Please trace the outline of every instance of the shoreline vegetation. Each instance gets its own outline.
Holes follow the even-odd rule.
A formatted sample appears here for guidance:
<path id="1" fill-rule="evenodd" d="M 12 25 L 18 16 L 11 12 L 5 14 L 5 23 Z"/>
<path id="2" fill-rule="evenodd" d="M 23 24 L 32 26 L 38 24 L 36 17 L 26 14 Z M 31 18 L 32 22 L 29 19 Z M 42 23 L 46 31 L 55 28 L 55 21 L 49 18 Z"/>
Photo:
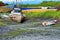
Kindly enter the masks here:
<path id="1" fill-rule="evenodd" d="M 54 11 L 50 10 L 51 11 L 45 10 L 47 11 L 41 10 L 42 11 L 37 11 L 33 12 L 35 11 L 32 11 L 28 12 L 30 11 L 26 12 L 28 11 L 24 12 L 28 18 L 32 17 L 30 18 L 35 17 L 46 18 L 55 18 L 60 19 L 60 18 L 59 14 L 60 16 L 60 11 L 58 11 L 52 10 Z"/>
<path id="2" fill-rule="evenodd" d="M 59 5 L 60 3 L 59 1 L 43 1 L 42 3 L 36 4 L 20 4 L 19 8 L 20 7 L 28 7 L 26 8 L 31 7 L 40 8 L 42 6 L 51 7 L 55 7 Z"/>

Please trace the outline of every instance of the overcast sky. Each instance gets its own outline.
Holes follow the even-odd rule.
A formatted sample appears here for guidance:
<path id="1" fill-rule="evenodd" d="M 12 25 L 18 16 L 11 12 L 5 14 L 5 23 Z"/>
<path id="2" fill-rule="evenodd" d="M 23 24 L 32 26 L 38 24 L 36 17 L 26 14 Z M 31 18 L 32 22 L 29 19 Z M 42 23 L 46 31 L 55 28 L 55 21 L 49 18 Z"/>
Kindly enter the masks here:
<path id="1" fill-rule="evenodd" d="M 34 3 L 36 4 L 39 3 L 43 1 L 52 1 L 50 0 L 17 0 L 19 2 L 28 3 L 33 4 L 31 3 L 35 4 Z M 7 2 L 7 3 L 10 2 L 16 2 L 16 0 L 1 0 L 0 1 Z M 60 1 L 60 0 L 51 0 L 54 1 Z"/>

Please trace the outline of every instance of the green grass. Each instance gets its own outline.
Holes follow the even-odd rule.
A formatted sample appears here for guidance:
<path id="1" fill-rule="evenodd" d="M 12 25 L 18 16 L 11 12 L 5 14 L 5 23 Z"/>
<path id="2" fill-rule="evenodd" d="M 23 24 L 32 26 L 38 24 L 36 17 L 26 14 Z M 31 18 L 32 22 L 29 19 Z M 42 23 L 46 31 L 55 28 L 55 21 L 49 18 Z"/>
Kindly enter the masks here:
<path id="1" fill-rule="evenodd" d="M 31 32 L 34 30 L 28 29 L 19 29 L 17 30 L 11 31 L 6 34 L 1 34 L 0 37 L 9 37 L 10 35 L 11 38 L 22 34 L 23 33 L 28 32 L 26 33 Z"/>
<path id="2" fill-rule="evenodd" d="M 39 12 L 31 12 L 27 13 L 26 11 L 26 16 L 29 17 L 36 17 L 47 18 L 56 18 L 60 19 L 60 11 L 48 11 L 46 12 L 41 13 Z"/>
<path id="3" fill-rule="evenodd" d="M 3 14 L 9 15 L 9 13 L 1 13 L 0 11 L 0 16 Z"/>
<path id="4" fill-rule="evenodd" d="M 0 22 L 0 26 L 6 26 L 7 24 L 3 22 Z"/>
<path id="5" fill-rule="evenodd" d="M 3 19 L 1 19 L 1 16 L 3 13 L 0 13 L 0 26 L 4 26 L 7 25 L 6 22 L 2 22 Z M 6 13 L 4 14 L 8 15 L 8 13 Z"/>
<path id="6" fill-rule="evenodd" d="M 3 13 L 0 13 L 0 17 L 2 14 Z"/>

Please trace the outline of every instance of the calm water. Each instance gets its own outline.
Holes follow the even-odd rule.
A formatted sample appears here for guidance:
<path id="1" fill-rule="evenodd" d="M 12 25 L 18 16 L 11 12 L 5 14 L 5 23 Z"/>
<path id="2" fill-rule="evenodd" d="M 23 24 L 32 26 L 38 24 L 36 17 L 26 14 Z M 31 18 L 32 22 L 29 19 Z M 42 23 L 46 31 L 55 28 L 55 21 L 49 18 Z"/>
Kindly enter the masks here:
<path id="1" fill-rule="evenodd" d="M 26 10 L 35 9 L 41 9 L 39 8 L 21 8 L 22 10 Z M 14 6 L 15 5 L 10 5 L 8 6 L 4 6 L 8 8 L 13 8 Z"/>

